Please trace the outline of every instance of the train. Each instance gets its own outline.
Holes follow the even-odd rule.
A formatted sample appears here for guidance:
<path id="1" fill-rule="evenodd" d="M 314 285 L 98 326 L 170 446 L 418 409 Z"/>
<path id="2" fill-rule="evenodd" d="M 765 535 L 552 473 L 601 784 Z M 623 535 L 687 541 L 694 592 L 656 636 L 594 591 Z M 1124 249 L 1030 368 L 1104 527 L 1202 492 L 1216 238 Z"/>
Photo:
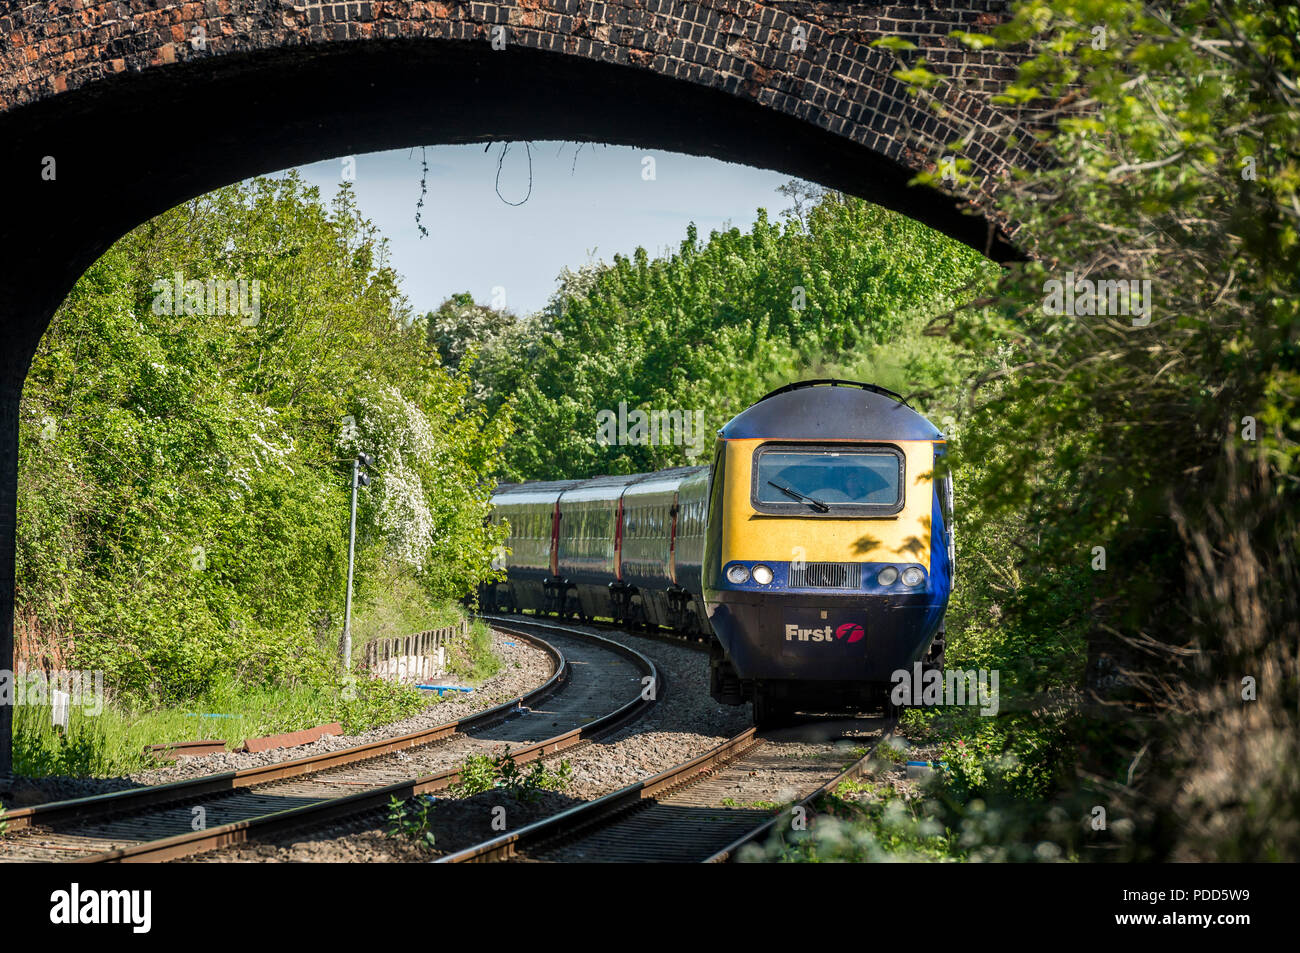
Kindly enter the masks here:
<path id="1" fill-rule="evenodd" d="M 637 474 L 499 485 L 491 497 L 491 522 L 505 524 L 506 538 L 493 563 L 495 574 L 476 594 L 484 611 L 534 613 L 584 621 L 608 619 L 619 625 L 665 629 L 710 642 L 710 695 L 724 705 L 752 704 L 755 723 L 770 726 L 802 713 L 857 713 L 887 706 L 896 671 L 943 666 L 945 620 L 955 572 L 953 481 L 944 463 L 947 443 L 942 433 L 898 394 L 870 383 L 819 378 L 790 384 L 762 396 L 718 431 L 711 464 Z"/>

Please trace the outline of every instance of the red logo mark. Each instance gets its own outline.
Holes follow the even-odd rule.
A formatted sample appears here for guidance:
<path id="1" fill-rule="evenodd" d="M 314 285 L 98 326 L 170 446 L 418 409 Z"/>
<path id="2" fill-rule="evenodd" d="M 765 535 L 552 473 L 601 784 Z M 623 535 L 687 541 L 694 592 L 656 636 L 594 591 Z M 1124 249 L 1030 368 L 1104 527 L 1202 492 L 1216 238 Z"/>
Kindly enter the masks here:
<path id="1" fill-rule="evenodd" d="M 863 626 L 855 623 L 845 623 L 838 626 L 836 630 L 835 636 L 838 641 L 847 638 L 848 643 L 854 643 L 861 640 L 865 637 L 865 632 Z"/>

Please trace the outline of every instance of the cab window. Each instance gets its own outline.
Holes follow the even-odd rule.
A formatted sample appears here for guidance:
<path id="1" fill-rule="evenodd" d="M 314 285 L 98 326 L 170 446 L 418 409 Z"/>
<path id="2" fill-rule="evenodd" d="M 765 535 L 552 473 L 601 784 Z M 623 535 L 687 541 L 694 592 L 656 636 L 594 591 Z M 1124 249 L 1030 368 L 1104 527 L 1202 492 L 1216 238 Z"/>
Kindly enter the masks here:
<path id="1" fill-rule="evenodd" d="M 902 451 L 889 445 L 831 446 L 765 444 L 755 451 L 753 468 L 752 503 L 756 511 L 763 513 L 809 516 L 882 516 L 896 514 L 903 506 L 905 465 Z"/>

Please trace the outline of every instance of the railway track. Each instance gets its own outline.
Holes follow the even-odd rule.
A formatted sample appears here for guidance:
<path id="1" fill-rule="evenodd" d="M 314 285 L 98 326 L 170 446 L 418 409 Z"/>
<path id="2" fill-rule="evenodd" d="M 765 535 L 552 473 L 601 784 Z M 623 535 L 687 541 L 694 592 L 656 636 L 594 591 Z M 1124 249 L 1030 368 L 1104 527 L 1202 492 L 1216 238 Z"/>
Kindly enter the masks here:
<path id="1" fill-rule="evenodd" d="M 602 637 L 563 626 L 529 620 L 513 620 L 495 627 L 537 645 L 553 657 L 555 671 L 550 679 L 536 690 L 474 716 L 398 737 L 312 757 L 140 789 L 42 805 L 4 813 L 10 833 L 0 842 L 0 861 L 130 862 L 171 860 L 288 831 L 328 823 L 384 806 L 392 797 L 405 798 L 440 790 L 456 783 L 464 757 L 507 744 L 517 764 L 575 746 L 640 716 L 659 694 L 658 673 L 653 662 L 637 651 Z M 644 692 L 646 678 L 656 682 L 656 692 Z M 525 630 L 545 628 L 547 640 Z"/>
<path id="2" fill-rule="evenodd" d="M 811 803 L 840 784 L 863 773 L 877 741 L 852 763 L 831 765 L 818 758 L 807 758 L 792 766 L 771 738 L 750 727 L 712 750 L 649 778 L 525 827 L 439 859 L 439 863 L 512 861 L 544 862 L 724 862 L 732 860 L 744 845 L 761 841 L 802 807 L 806 815 Z M 799 795 L 789 811 L 760 802 L 744 803 L 741 798 L 749 780 L 775 770 L 793 775 Z M 883 739 L 894 720 L 880 717 L 871 726 Z"/>
<path id="3" fill-rule="evenodd" d="M 625 633 L 649 640 L 703 652 L 708 652 L 708 640 L 705 636 L 681 633 L 653 626 L 592 620 L 571 620 L 566 624 L 613 633 Z M 506 625 L 515 624 L 556 624 L 552 616 L 529 615 L 522 612 L 499 613 L 478 613 L 478 618 Z"/>

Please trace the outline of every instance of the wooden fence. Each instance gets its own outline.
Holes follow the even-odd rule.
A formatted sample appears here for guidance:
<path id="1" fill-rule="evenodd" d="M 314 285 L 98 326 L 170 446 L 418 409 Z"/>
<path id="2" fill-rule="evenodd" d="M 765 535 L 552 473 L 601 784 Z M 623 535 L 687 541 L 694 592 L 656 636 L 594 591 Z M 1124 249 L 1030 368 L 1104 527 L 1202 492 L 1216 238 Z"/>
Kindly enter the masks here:
<path id="1" fill-rule="evenodd" d="M 446 653 L 445 646 L 449 641 L 467 636 L 468 624 L 463 618 L 459 624 L 408 636 L 373 640 L 364 646 L 364 666 L 367 671 L 391 680 L 412 682 L 441 675 L 445 667 Z"/>

